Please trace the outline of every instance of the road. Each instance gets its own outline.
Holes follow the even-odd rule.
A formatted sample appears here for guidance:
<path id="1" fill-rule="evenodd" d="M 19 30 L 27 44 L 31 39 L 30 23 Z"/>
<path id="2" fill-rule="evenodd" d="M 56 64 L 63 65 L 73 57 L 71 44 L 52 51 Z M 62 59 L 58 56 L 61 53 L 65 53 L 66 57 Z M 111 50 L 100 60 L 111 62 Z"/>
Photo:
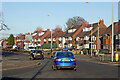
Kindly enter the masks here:
<path id="1" fill-rule="evenodd" d="M 83 61 L 79 60 L 80 56 L 76 56 L 77 62 L 77 71 L 71 70 L 73 69 L 62 69 L 55 71 L 52 70 L 52 58 L 48 57 L 44 57 L 46 58 L 43 60 L 35 60 L 33 61 L 43 63 L 39 66 L 36 66 L 32 67 L 19 69 L 4 71 L 2 73 L 3 78 L 7 77 L 16 78 L 28 78 L 32 79 L 37 78 L 118 78 L 118 67 L 120 67 L 120 66 L 109 65 L 105 64 L 93 63 L 94 62 Z M 29 60 L 27 55 L 21 54 L 20 54 L 16 56 L 26 60 Z M 11 57 L 13 56 L 8 56 Z M 20 62 L 23 63 L 25 62 Z"/>

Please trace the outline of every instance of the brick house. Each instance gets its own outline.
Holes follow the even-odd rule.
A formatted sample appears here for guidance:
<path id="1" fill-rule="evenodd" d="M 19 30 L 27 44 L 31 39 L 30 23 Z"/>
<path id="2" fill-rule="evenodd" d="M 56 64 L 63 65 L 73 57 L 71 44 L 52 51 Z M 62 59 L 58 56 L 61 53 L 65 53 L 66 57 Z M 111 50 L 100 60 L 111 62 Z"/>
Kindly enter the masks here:
<path id="1" fill-rule="evenodd" d="M 91 33 L 92 35 L 92 49 L 97 49 L 97 41 L 98 41 L 96 37 L 97 37 L 98 27 L 98 23 L 93 23 L 93 27 L 91 27 L 91 24 L 86 24 L 81 32 L 77 35 L 76 40 L 76 47 L 77 45 L 78 49 L 87 48 L 91 48 Z M 101 39 L 100 41 L 101 36 L 104 32 L 107 27 L 104 25 L 104 21 L 102 20 L 100 20 L 99 25 L 99 31 L 100 29 L 99 33 L 100 31 L 99 44 L 99 50 L 101 47 L 100 48 L 101 43 Z M 92 29 L 92 34 L 91 32 Z"/>
<path id="2" fill-rule="evenodd" d="M 34 47 L 39 47 L 45 43 L 45 37 L 46 37 L 51 33 L 49 29 L 48 29 L 45 31 L 41 30 L 36 32 L 34 32 L 32 42 Z"/>
<path id="3" fill-rule="evenodd" d="M 2 46 L 3 48 L 7 47 L 8 39 L 3 39 L 2 42 Z"/>
<path id="4" fill-rule="evenodd" d="M 59 32 L 55 33 L 52 34 L 52 43 L 56 43 L 57 44 L 57 48 L 61 48 L 65 45 L 62 44 L 65 42 L 63 38 L 63 35 L 66 33 L 61 30 Z M 43 39 L 46 40 L 46 43 L 51 43 L 51 34 L 50 34 Z"/>
<path id="5" fill-rule="evenodd" d="M 115 37 L 114 40 L 115 38 L 114 47 L 115 51 L 116 49 L 120 49 L 120 19 L 119 22 L 115 25 L 118 25 L 118 31 L 115 35 Z"/>
<path id="6" fill-rule="evenodd" d="M 25 35 L 22 35 L 15 37 L 15 44 L 16 46 L 21 48 L 22 50 L 24 47 Z"/>
<path id="7" fill-rule="evenodd" d="M 85 23 L 81 24 L 83 25 L 78 25 L 76 26 L 72 25 L 66 32 L 64 36 L 65 38 L 65 44 L 63 44 L 67 47 L 75 46 L 76 38 L 77 35 L 81 32 L 85 25 Z"/>
<path id="8" fill-rule="evenodd" d="M 111 48 L 112 48 L 112 24 L 106 30 L 103 36 L 103 49 L 108 49 L 111 52 Z M 114 22 L 114 35 L 116 35 L 116 38 L 117 38 L 117 33 L 118 33 L 118 22 Z M 115 47 L 115 44 L 118 44 L 115 41 L 117 40 L 115 40 L 115 36 L 114 36 L 114 47 Z M 114 49 L 115 49 L 115 48 Z"/>

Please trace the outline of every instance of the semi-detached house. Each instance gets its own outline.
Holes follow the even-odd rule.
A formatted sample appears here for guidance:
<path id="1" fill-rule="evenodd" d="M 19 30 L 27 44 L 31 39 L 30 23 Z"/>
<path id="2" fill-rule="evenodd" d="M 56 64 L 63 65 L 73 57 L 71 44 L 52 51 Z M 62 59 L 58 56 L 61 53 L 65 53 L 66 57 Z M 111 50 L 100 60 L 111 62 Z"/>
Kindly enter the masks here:
<path id="1" fill-rule="evenodd" d="M 93 26 L 92 28 L 91 25 L 92 24 L 86 24 L 81 32 L 76 36 L 76 42 L 77 40 L 76 45 L 78 48 L 78 49 L 87 48 L 91 48 L 91 42 L 92 44 L 92 49 L 97 49 L 97 43 L 98 45 L 97 40 L 98 42 L 97 37 L 98 27 L 98 23 L 93 23 L 92 27 Z M 104 22 L 105 21 L 101 20 L 100 19 L 99 26 L 100 32 L 99 30 L 101 36 L 102 33 L 103 34 L 106 28 L 105 24 L 104 26 Z M 101 42 L 100 37 L 99 36 L 99 46 Z M 91 39 L 91 33 L 92 35 L 92 42 Z M 99 48 L 100 50 L 100 45 Z M 92 34 L 91 32 L 92 30 Z"/>
<path id="2" fill-rule="evenodd" d="M 51 33 L 49 29 L 48 29 L 45 31 L 42 30 L 35 32 L 34 31 L 33 38 L 32 42 L 34 47 L 39 47 L 44 44 L 44 40 L 46 36 L 47 36 Z"/>
<path id="3" fill-rule="evenodd" d="M 77 35 L 81 32 L 85 25 L 85 23 L 81 24 L 83 25 L 72 25 L 66 32 L 64 36 L 65 38 L 65 44 L 63 44 L 67 47 L 75 46 L 76 38 Z"/>

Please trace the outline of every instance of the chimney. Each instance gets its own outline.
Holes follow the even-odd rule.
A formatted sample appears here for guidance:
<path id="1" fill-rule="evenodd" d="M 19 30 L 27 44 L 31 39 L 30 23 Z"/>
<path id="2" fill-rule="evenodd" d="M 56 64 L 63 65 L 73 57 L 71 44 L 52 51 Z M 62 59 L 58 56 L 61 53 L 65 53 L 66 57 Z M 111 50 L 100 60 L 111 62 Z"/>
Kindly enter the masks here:
<path id="1" fill-rule="evenodd" d="M 50 29 L 47 29 L 47 31 L 50 31 Z"/>
<path id="2" fill-rule="evenodd" d="M 100 24 L 104 24 L 104 20 L 102 20 L 104 19 L 100 20 Z"/>

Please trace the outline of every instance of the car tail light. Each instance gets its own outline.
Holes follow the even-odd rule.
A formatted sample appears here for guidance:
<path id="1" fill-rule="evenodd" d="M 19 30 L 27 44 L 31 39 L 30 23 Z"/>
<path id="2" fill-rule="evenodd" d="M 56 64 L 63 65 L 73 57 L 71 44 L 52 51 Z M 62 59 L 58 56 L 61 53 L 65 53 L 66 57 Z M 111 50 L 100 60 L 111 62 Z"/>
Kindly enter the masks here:
<path id="1" fill-rule="evenodd" d="M 58 66 L 60 65 L 55 65 Z"/>
<path id="2" fill-rule="evenodd" d="M 35 53 L 32 54 L 35 55 Z"/>
<path id="3" fill-rule="evenodd" d="M 70 60 L 74 62 L 77 60 L 74 58 L 72 59 Z"/>
<path id="4" fill-rule="evenodd" d="M 72 65 L 75 66 L 77 65 Z"/>
<path id="5" fill-rule="evenodd" d="M 55 61 L 58 62 L 61 60 L 58 58 L 56 58 Z"/>

